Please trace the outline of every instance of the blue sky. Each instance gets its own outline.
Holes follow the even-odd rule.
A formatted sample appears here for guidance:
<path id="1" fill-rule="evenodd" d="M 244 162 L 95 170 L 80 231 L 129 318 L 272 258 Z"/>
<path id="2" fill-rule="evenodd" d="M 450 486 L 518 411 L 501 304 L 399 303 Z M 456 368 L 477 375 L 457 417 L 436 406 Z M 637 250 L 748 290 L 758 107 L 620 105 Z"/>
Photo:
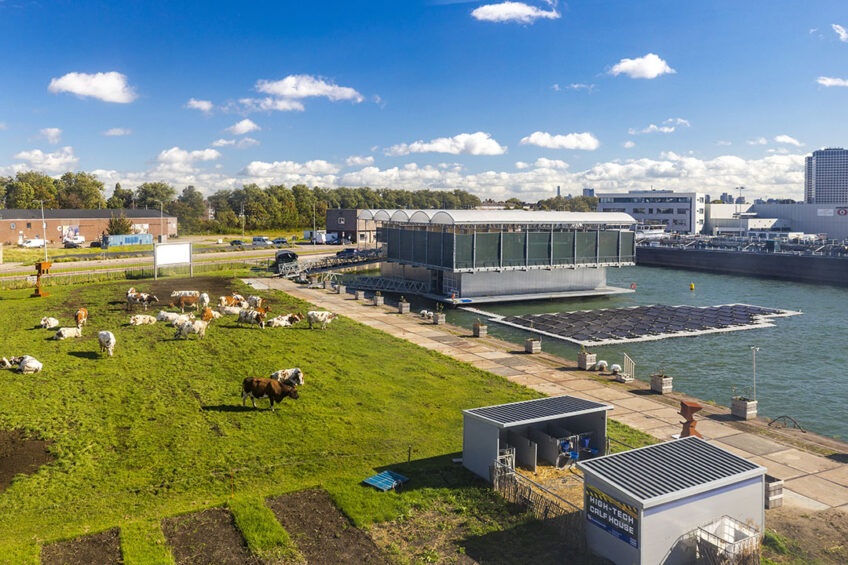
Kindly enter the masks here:
<path id="1" fill-rule="evenodd" d="M 654 2 L 452 1 L 356 2 L 181 3 L 177 6 L 151 3 L 35 2 L 0 0 L 0 152 L 0 175 L 34 168 L 56 175 L 68 169 L 94 171 L 109 187 L 162 179 L 181 187 L 191 183 L 207 193 L 249 182 L 470 190 L 482 197 L 538 199 L 554 192 L 578 193 L 583 185 L 602 190 L 665 188 L 706 191 L 715 196 L 741 184 L 754 196 L 803 197 L 803 156 L 822 146 L 848 146 L 848 2 Z"/>

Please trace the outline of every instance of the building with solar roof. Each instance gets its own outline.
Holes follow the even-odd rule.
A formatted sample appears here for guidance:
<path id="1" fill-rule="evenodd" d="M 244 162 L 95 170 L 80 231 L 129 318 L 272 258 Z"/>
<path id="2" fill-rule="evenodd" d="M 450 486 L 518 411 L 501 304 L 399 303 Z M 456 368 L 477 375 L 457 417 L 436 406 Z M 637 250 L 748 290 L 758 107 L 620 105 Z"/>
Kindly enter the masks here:
<path id="1" fill-rule="evenodd" d="M 386 248 L 387 260 L 373 283 L 384 285 L 377 289 L 419 294 L 440 300 L 466 304 L 501 301 L 603 295 L 631 291 L 606 285 L 606 268 L 635 265 L 635 235 L 631 228 L 636 222 L 629 214 L 509 210 L 361 210 L 358 219 L 378 222 L 378 238 Z"/>
<path id="2" fill-rule="evenodd" d="M 735 556 L 758 545 L 764 524 L 765 468 L 695 437 L 694 436 L 579 462 L 576 467 L 584 473 L 584 504 L 587 542 L 593 552 L 618 564 L 668 565 L 699 562 L 706 557 L 705 553 Z"/>
<path id="3" fill-rule="evenodd" d="M 538 460 L 542 459 L 552 465 L 559 465 L 561 455 L 566 454 L 571 458 L 589 457 L 604 453 L 606 442 L 606 415 L 612 406 L 570 396 L 551 397 L 471 409 L 463 410 L 463 466 L 484 479 L 490 480 L 489 469 L 503 454 L 511 452 L 515 463 L 535 471 Z"/>

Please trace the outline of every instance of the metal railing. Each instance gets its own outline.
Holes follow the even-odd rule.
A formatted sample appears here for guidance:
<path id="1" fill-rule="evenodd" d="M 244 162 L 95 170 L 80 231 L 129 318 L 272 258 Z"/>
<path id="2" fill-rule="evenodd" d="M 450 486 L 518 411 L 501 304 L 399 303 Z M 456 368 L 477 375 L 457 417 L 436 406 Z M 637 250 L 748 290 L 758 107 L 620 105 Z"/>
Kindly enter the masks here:
<path id="1" fill-rule="evenodd" d="M 418 294 L 426 294 L 429 290 L 429 283 L 421 281 L 391 278 L 392 277 L 374 277 L 356 276 L 344 280 L 345 284 L 352 289 L 399 293 Z"/>

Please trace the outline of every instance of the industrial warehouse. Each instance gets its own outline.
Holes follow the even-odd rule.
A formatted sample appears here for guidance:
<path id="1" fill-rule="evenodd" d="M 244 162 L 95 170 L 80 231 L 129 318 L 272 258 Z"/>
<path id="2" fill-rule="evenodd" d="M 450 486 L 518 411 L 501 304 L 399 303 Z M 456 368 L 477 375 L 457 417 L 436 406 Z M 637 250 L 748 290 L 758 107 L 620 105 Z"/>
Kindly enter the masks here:
<path id="1" fill-rule="evenodd" d="M 134 233 L 148 233 L 156 237 L 162 234 L 169 236 L 177 235 L 178 218 L 164 213 L 159 210 L 139 209 L 44 209 L 43 214 L 47 241 L 58 242 L 78 236 L 84 237 L 86 241 L 93 241 L 107 232 L 109 220 L 113 217 L 124 216 L 132 222 Z M 42 211 L 38 209 L 0 209 L 0 243 L 12 245 L 19 244 L 25 240 L 42 236 Z"/>
<path id="2" fill-rule="evenodd" d="M 628 214 L 508 210 L 364 210 L 359 213 L 359 220 L 374 220 L 378 226 L 378 238 L 386 247 L 387 261 L 381 267 L 382 277 L 370 277 L 385 290 L 417 294 L 445 302 L 463 304 L 619 294 L 632 291 L 606 285 L 606 268 L 633 266 L 635 262 L 635 235 L 631 228 L 635 221 Z"/>

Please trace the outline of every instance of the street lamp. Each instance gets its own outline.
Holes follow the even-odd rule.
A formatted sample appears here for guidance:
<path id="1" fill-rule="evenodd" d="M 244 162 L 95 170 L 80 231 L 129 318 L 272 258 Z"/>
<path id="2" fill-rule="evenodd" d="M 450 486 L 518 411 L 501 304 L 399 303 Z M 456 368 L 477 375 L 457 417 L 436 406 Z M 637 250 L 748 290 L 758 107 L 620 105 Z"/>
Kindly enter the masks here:
<path id="1" fill-rule="evenodd" d="M 44 216 L 44 209 L 43 204 L 44 200 L 37 200 L 40 204 L 41 210 L 41 214 L 43 233 L 43 243 L 45 259 L 44 258 L 45 264 L 48 260 L 47 253 L 47 249 L 46 244 L 47 246 L 46 233 L 46 224 Z"/>
<path id="2" fill-rule="evenodd" d="M 157 199 L 153 199 L 153 201 L 159 202 L 160 206 L 160 241 L 163 241 L 164 230 L 163 225 L 163 203 L 161 200 Z"/>
<path id="3" fill-rule="evenodd" d="M 760 349 L 759 347 L 751 346 L 753 362 L 753 383 L 752 396 L 754 401 L 756 401 L 756 354 Z"/>

